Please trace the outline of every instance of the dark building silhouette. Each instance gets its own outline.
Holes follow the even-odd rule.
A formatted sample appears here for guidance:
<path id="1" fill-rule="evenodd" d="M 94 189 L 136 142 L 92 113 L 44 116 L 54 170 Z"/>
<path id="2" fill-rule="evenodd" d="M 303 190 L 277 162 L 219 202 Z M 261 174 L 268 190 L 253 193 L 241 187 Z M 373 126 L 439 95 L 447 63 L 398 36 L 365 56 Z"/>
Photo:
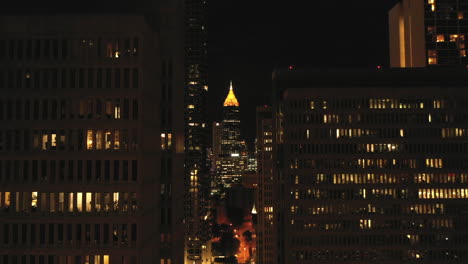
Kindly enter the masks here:
<path id="1" fill-rule="evenodd" d="M 273 169 L 276 168 L 273 159 L 273 112 L 271 107 L 266 106 L 264 107 L 257 107 L 256 112 L 256 140 L 257 158 L 257 186 L 255 195 L 256 217 L 257 249 L 256 262 L 260 264 L 271 264 L 278 263 L 277 256 L 278 255 L 276 246 L 277 242 L 276 237 L 279 226 L 277 217 L 275 217 L 275 213 L 280 209 L 277 205 L 277 198 L 274 197 L 277 182 L 273 179 Z"/>
<path id="2" fill-rule="evenodd" d="M 377 263 L 463 263 L 467 261 L 468 181 L 467 153 L 468 149 L 468 99 L 466 71 L 446 71 L 423 69 L 380 71 L 338 70 L 279 70 L 274 73 L 275 101 L 273 108 L 273 156 L 275 189 L 273 216 L 279 226 L 276 239 L 278 263 Z M 259 229 L 259 242 L 263 239 Z M 267 208 L 258 206 L 259 211 Z"/>
<path id="3" fill-rule="evenodd" d="M 400 0 L 389 12 L 390 46 L 390 61 L 391 67 L 423 67 L 427 66 L 468 65 L 467 48 L 466 44 L 468 40 L 468 2 L 461 0 Z"/>
<path id="4" fill-rule="evenodd" d="M 209 228 L 207 219 L 209 208 L 210 178 L 210 172 L 206 162 L 209 137 L 206 112 L 206 102 L 208 88 L 207 73 L 207 0 L 185 0 L 185 14 L 184 18 L 185 32 L 185 149 L 186 156 L 185 161 L 185 246 L 185 262 L 190 264 L 210 261 L 210 253 L 206 244 L 210 238 Z"/>
<path id="5" fill-rule="evenodd" d="M 146 10 L 153 15 L 121 14 L 5 15 L 1 16 L 0 64 L 0 89 L 3 95 L 0 101 L 0 178 L 2 183 L 0 187 L 1 226 L 0 257 L 2 263 L 91 263 L 96 264 L 119 263 L 182 263 L 184 246 L 182 224 L 183 212 L 183 169 L 180 165 L 184 160 L 183 90 L 184 76 L 183 29 L 174 27 L 181 7 L 169 6 L 160 9 Z"/>

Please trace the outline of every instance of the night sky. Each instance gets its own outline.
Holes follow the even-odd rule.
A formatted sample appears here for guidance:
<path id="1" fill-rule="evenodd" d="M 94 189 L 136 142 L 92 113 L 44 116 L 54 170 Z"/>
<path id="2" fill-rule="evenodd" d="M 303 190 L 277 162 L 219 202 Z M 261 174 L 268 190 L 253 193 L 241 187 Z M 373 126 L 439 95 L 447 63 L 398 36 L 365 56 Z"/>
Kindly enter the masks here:
<path id="1" fill-rule="evenodd" d="M 255 135 L 255 106 L 268 104 L 271 87 L 271 73 L 275 67 L 285 67 L 289 65 L 300 67 L 332 68 L 343 67 L 375 68 L 378 64 L 386 67 L 389 63 L 388 52 L 388 35 L 387 12 L 395 4 L 395 0 L 327 1 L 308 1 L 300 0 L 278 1 L 255 1 L 224 0 L 209 2 L 209 80 L 210 86 L 209 101 L 211 102 L 209 108 L 213 118 L 220 121 L 222 103 L 228 91 L 229 79 L 233 80 L 236 92 L 241 105 L 243 135 L 252 142 Z"/>
<path id="2" fill-rule="evenodd" d="M 242 134 L 252 143 L 255 133 L 255 106 L 268 104 L 271 87 L 271 74 L 274 68 L 287 66 L 327 68 L 346 67 L 374 68 L 378 65 L 388 66 L 388 36 L 387 13 L 397 0 L 323 1 L 318 0 L 312 1 L 297 0 L 279 1 L 225 0 L 208 0 L 209 14 L 209 104 L 208 108 L 210 121 L 221 121 L 222 103 L 228 91 L 229 80 L 233 80 L 236 93 L 241 105 L 242 123 Z M 65 9 L 86 13 L 102 9 L 107 10 L 111 9 L 125 12 L 134 8 L 135 3 L 143 1 L 121 0 L 108 1 L 74 0 L 65 1 L 49 0 L 40 1 L 22 0 L 2 3 L 3 12 L 20 11 L 25 8 L 50 12 Z"/>

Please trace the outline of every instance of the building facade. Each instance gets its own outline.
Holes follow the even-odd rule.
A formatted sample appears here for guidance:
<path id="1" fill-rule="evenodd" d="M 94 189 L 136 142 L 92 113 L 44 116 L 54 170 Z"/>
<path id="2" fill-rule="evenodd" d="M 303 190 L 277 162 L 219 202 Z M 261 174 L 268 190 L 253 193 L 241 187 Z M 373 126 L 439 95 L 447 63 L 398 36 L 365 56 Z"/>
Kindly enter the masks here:
<path id="1" fill-rule="evenodd" d="M 273 134 L 273 161 L 277 162 L 274 177 L 279 196 L 273 209 L 280 225 L 277 242 L 279 263 L 416 263 L 463 263 L 468 261 L 467 247 L 468 181 L 467 153 L 468 149 L 468 95 L 465 71 L 443 71 L 436 69 L 410 69 L 397 71 L 335 71 L 293 70 L 277 71 L 274 75 L 275 94 Z"/>
<path id="2" fill-rule="evenodd" d="M 185 28 L 185 148 L 186 157 L 185 162 L 185 216 L 184 220 L 185 228 L 185 263 L 199 263 L 208 262 L 210 258 L 206 243 L 209 239 L 209 223 L 205 217 L 209 211 L 210 172 L 206 162 L 206 150 L 208 146 L 208 130 L 206 112 L 206 102 L 208 88 L 207 75 L 207 0 L 185 0 L 185 14 L 184 18 Z"/>
<path id="3" fill-rule="evenodd" d="M 0 102 L 1 141 L 0 172 L 2 184 L 0 188 L 1 226 L 0 255 L 3 263 L 69 263 L 118 264 L 167 263 L 181 263 L 183 247 L 173 244 L 182 241 L 181 234 L 172 232 L 173 222 L 182 222 L 181 210 L 162 210 L 166 192 L 171 192 L 172 172 L 162 171 L 160 162 L 163 150 L 176 161 L 183 160 L 183 132 L 181 107 L 174 101 L 174 127 L 170 130 L 164 130 L 160 121 L 162 58 L 161 54 L 165 44 L 146 16 L 134 14 L 108 15 L 31 15 L 1 16 L 0 61 L 0 89 L 4 92 Z M 168 208 L 182 208 L 181 198 L 175 201 L 171 199 L 166 202 Z M 181 91 L 173 90 L 174 96 L 180 98 Z"/>
<path id="4" fill-rule="evenodd" d="M 467 50 L 466 41 L 468 41 L 468 2 L 461 0 L 400 0 L 389 12 L 390 56 L 390 63 L 391 67 L 416 67 L 435 66 L 460 65 L 464 66 L 468 65 Z"/>
<path id="5" fill-rule="evenodd" d="M 275 196 L 276 183 L 273 179 L 273 169 L 275 168 L 273 158 L 273 112 L 271 107 L 257 107 L 256 112 L 256 127 L 257 171 L 257 186 L 255 195 L 256 219 L 257 246 L 256 263 L 263 264 L 273 264 L 278 263 L 277 256 L 276 238 L 277 236 L 278 223 L 275 214 L 279 208 L 275 206 L 276 201 Z"/>

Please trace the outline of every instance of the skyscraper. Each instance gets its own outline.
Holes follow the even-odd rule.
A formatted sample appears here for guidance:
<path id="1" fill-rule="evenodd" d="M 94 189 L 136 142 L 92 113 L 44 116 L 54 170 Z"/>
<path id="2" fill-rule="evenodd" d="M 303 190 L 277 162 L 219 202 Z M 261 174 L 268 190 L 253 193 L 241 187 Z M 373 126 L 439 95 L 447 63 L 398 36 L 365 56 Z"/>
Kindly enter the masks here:
<path id="1" fill-rule="evenodd" d="M 173 177 L 181 168 L 171 169 L 161 163 L 163 156 L 176 162 L 183 157 L 183 143 L 182 86 L 174 75 L 169 80 L 162 69 L 164 65 L 161 54 L 174 54 L 179 43 L 167 44 L 175 39 L 161 32 L 170 32 L 160 24 L 157 32 L 151 21 L 160 18 L 155 10 L 151 17 L 138 14 L 50 15 L 29 14 L 1 17 L 0 61 L 0 87 L 3 95 L 0 101 L 0 153 L 0 178 L 3 183 L 0 188 L 1 225 L 0 254 L 2 263 L 90 263 L 97 264 L 120 263 L 138 264 L 149 263 L 181 263 L 182 247 L 175 244 L 182 241 L 180 232 L 174 230 L 174 223 L 180 224 L 182 216 L 177 209 L 182 207 L 182 199 L 172 199 L 172 184 L 182 186 L 180 177 Z M 172 127 L 161 121 L 159 105 L 170 104 Z M 160 96 L 163 91 L 161 79 L 175 86 L 170 91 L 175 99 L 167 101 Z M 180 72 L 181 63 L 172 58 L 173 74 Z"/>
<path id="2" fill-rule="evenodd" d="M 223 187 L 229 187 L 233 184 L 240 184 L 242 175 L 247 166 L 247 155 L 245 142 L 241 140 L 240 129 L 240 105 L 234 93 L 234 90 L 231 82 L 228 94 L 223 104 L 223 121 L 220 123 L 216 123 L 213 133 L 214 149 L 214 157 L 216 169 L 216 178 L 218 182 L 215 185 Z"/>
<path id="3" fill-rule="evenodd" d="M 209 258 L 206 243 L 209 239 L 209 228 L 207 219 L 209 203 L 210 175 L 206 162 L 206 153 L 208 138 L 208 129 L 206 117 L 206 94 L 208 90 L 207 77 L 207 0 L 185 0 L 185 6 L 185 111 L 185 207 L 185 263 L 197 263 L 208 262 Z"/>
<path id="4" fill-rule="evenodd" d="M 465 70 L 409 69 L 386 71 L 333 70 L 323 71 L 305 70 L 280 70 L 274 73 L 275 99 L 273 110 L 273 155 L 276 198 L 273 211 L 279 226 L 276 241 L 279 263 L 402 263 L 463 263 L 468 261 L 467 248 L 468 188 L 468 93 L 465 87 L 468 83 Z M 265 207 L 256 210 L 270 210 Z"/>
<path id="5" fill-rule="evenodd" d="M 461 0 L 400 0 L 389 12 L 390 44 L 390 63 L 391 67 L 418 67 L 433 66 L 456 65 L 468 66 L 467 49 L 466 42 L 468 39 L 468 2 Z"/>
<path id="6" fill-rule="evenodd" d="M 278 263 L 277 254 L 277 232 L 279 227 L 277 219 L 274 214 L 280 210 L 276 203 L 278 200 L 273 196 L 278 193 L 275 191 L 277 182 L 273 180 L 273 169 L 275 168 L 273 158 L 273 113 L 271 107 L 257 107 L 256 112 L 256 129 L 257 167 L 257 183 L 255 204 L 257 215 L 257 222 L 255 227 L 257 235 L 257 258 L 256 262 L 260 264 L 273 264 Z"/>

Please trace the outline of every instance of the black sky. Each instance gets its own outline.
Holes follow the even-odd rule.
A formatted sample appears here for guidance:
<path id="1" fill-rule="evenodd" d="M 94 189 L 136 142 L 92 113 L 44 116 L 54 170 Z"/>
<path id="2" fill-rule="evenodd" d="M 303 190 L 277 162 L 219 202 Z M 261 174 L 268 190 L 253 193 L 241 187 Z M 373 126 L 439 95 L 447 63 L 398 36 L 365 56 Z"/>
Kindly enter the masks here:
<path id="1" fill-rule="evenodd" d="M 214 122 L 222 119 L 222 103 L 228 91 L 229 80 L 233 80 L 241 107 L 243 135 L 252 143 L 255 133 L 255 106 L 268 104 L 271 88 L 271 73 L 274 68 L 287 66 L 328 68 L 345 67 L 373 68 L 379 65 L 388 66 L 388 34 L 387 13 L 397 0 L 290 0 L 284 1 L 232 0 L 208 0 L 209 46 L 209 118 Z M 50 0 L 19 0 L 2 2 L 2 12 L 40 11 L 53 12 L 64 9 L 74 12 L 96 12 L 114 10 L 125 12 L 134 9 L 136 4 L 146 0 L 70 0 L 66 1 Z"/>

